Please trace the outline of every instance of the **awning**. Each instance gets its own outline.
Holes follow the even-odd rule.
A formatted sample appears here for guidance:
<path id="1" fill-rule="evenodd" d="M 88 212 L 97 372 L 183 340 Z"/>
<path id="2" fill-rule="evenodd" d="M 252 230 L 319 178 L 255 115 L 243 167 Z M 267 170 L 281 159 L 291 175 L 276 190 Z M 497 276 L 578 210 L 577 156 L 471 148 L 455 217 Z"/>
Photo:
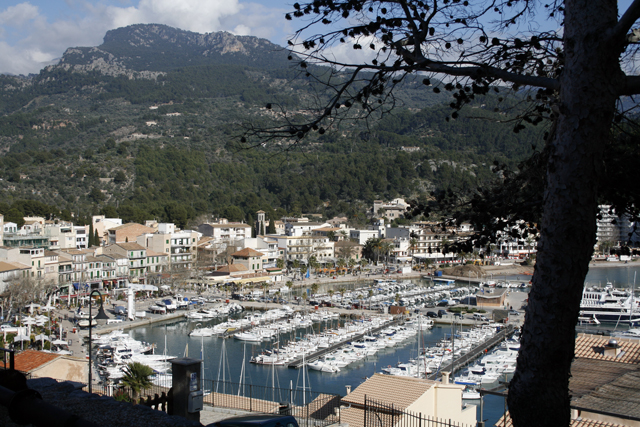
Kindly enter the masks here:
<path id="1" fill-rule="evenodd" d="M 81 283 L 75 282 L 73 283 L 74 289 L 76 289 L 77 290 L 83 288 L 81 289 L 85 289 L 89 287 L 89 285 L 85 283 Z"/>
<path id="2" fill-rule="evenodd" d="M 262 282 L 266 282 L 271 280 L 271 277 L 267 276 L 263 276 L 261 277 L 257 277 L 241 279 L 237 279 L 236 278 L 235 283 L 251 283 Z"/>

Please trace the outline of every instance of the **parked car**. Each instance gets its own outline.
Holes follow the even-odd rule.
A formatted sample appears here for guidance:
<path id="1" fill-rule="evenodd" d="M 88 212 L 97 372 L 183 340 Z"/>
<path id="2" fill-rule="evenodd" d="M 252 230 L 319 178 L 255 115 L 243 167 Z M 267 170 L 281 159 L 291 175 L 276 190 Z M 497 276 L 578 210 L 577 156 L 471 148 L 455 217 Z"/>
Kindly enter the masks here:
<path id="1" fill-rule="evenodd" d="M 438 312 L 437 317 L 441 318 L 443 316 L 447 314 L 447 311 L 443 309 L 440 309 Z"/>
<path id="2" fill-rule="evenodd" d="M 434 311 L 427 311 L 427 317 L 438 317 L 438 313 L 437 313 Z"/>
<path id="3" fill-rule="evenodd" d="M 510 310 L 509 311 L 509 315 L 520 315 L 520 312 L 516 310 L 512 309 Z"/>
<path id="4" fill-rule="evenodd" d="M 473 319 L 477 321 L 488 322 L 489 320 L 487 317 L 479 313 L 474 313 L 473 315 Z"/>

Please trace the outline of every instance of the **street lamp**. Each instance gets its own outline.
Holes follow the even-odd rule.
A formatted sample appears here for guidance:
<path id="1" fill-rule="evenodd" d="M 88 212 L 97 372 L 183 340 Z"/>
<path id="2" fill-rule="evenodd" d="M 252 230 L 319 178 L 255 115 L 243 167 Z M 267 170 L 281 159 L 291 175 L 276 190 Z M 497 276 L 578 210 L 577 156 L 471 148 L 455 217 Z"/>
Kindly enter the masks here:
<path id="1" fill-rule="evenodd" d="M 201 357 L 202 361 L 201 366 L 202 367 L 201 372 L 201 381 L 203 385 L 204 378 L 204 359 L 203 344 L 203 340 L 204 334 L 201 333 Z M 201 323 L 196 323 L 196 328 L 199 326 L 201 326 Z"/>
<path id="2" fill-rule="evenodd" d="M 101 321 L 108 320 L 109 318 L 106 314 L 103 307 L 103 303 L 102 294 L 97 290 L 92 290 L 89 296 L 89 362 L 88 385 L 88 390 L 91 395 L 92 391 L 92 332 L 93 324 L 92 311 L 91 298 L 94 294 L 97 294 L 100 300 L 100 306 L 97 314 L 95 318 L 96 322 Z"/>

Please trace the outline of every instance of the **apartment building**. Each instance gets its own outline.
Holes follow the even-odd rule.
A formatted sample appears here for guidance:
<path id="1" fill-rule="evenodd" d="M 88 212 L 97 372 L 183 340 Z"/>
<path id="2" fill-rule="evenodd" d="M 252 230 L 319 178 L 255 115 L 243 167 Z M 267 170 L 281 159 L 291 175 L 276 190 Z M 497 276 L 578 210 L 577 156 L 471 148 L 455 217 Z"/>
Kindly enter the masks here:
<path id="1" fill-rule="evenodd" d="M 107 244 L 111 245 L 115 244 L 132 242 L 136 242 L 137 238 L 142 235 L 154 233 L 156 231 L 154 228 L 135 223 L 130 223 L 112 228 L 107 231 L 108 239 Z"/>
<path id="2" fill-rule="evenodd" d="M 139 244 L 134 242 L 135 243 L 121 243 L 109 245 L 102 249 L 102 253 L 105 255 L 118 255 L 125 258 L 128 265 L 128 275 L 132 283 L 145 283 L 146 275 L 146 265 L 147 257 L 146 253 L 147 249 Z"/>
<path id="3" fill-rule="evenodd" d="M 335 258 L 334 246 L 335 242 L 330 241 L 328 237 L 321 235 L 314 236 L 310 230 L 304 234 L 299 236 L 273 236 L 278 242 L 278 247 L 284 249 L 284 257 L 287 262 L 293 262 L 296 260 L 306 262 L 311 256 L 315 256 L 318 261 L 331 258 Z"/>
<path id="4" fill-rule="evenodd" d="M 118 227 L 122 225 L 122 219 L 118 218 L 107 218 L 103 215 L 93 215 L 92 218 L 92 225 L 95 234 L 96 232 L 100 240 L 100 245 L 104 242 L 108 241 L 108 231 L 113 228 Z"/>
<path id="5" fill-rule="evenodd" d="M 137 243 L 155 252 L 167 255 L 168 263 L 173 270 L 182 269 L 191 269 L 197 256 L 197 244 L 201 234 L 199 232 L 190 230 L 176 230 L 175 225 L 171 223 L 161 223 L 157 225 L 158 229 L 156 233 L 150 233 L 142 235 L 137 238 Z"/>

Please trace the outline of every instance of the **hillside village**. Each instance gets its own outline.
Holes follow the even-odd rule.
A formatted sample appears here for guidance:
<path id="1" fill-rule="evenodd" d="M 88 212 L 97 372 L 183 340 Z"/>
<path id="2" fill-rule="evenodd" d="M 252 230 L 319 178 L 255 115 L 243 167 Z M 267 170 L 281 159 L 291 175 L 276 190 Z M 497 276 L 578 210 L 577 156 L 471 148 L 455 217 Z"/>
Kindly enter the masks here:
<path id="1" fill-rule="evenodd" d="M 41 217 L 26 217 L 21 228 L 0 216 L 0 291 L 4 291 L 8 283 L 30 278 L 47 288 L 57 287 L 61 295 L 72 295 L 76 289 L 108 289 L 124 287 L 128 283 L 150 284 L 171 287 L 188 284 L 259 283 L 282 284 L 289 279 L 302 279 L 307 272 L 327 276 L 360 272 L 370 261 L 380 267 L 392 265 L 401 272 L 482 258 L 484 263 L 499 263 L 501 259 L 525 259 L 535 255 L 535 239 L 515 239 L 506 233 L 500 244 L 494 246 L 490 253 L 480 250 L 471 254 L 458 254 L 445 251 L 445 247 L 469 236 L 473 230 L 468 223 L 444 230 L 434 222 L 420 221 L 404 226 L 391 226 L 387 221 L 401 217 L 408 206 L 402 198 L 390 202 L 374 201 L 371 224 L 365 229 L 351 228 L 343 217 L 320 222 L 315 217 L 284 217 L 270 225 L 263 210 L 256 212 L 256 224 L 233 222 L 220 218 L 183 230 L 170 223 L 147 221 L 143 224 L 125 223 L 120 219 L 96 215 L 89 226 L 79 226 L 61 220 L 46 220 Z M 632 224 L 609 213 L 599 223 L 598 233 L 602 246 L 611 247 L 625 241 Z"/>

